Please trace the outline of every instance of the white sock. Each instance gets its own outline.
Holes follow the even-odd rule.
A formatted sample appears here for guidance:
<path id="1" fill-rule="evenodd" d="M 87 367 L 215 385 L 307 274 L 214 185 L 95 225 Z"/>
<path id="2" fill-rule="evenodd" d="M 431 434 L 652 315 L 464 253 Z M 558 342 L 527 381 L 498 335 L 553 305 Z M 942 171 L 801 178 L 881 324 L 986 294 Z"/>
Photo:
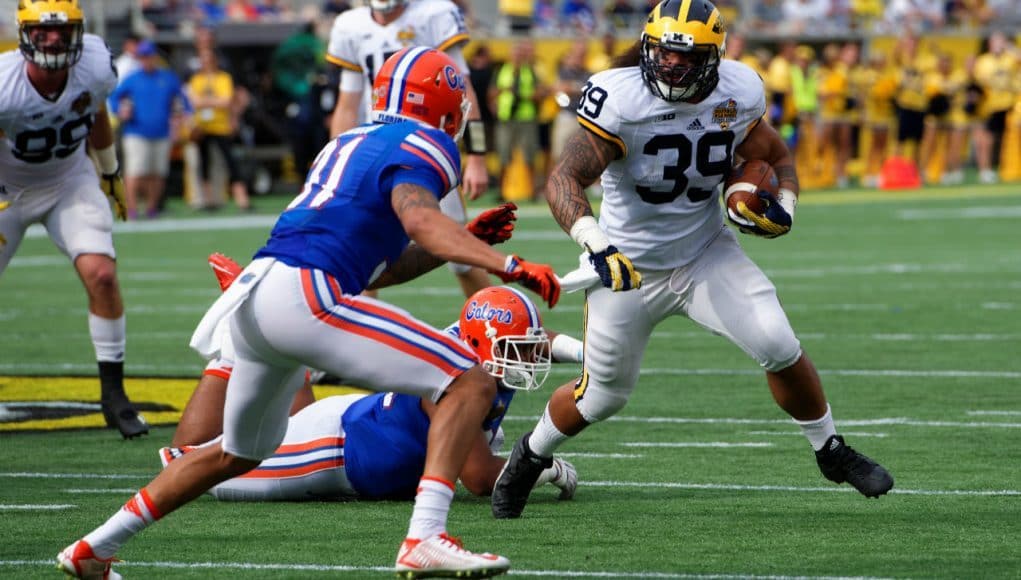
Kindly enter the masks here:
<path id="1" fill-rule="evenodd" d="M 800 426 L 804 434 L 810 442 L 814 450 L 818 451 L 822 449 L 829 437 L 835 435 L 836 433 L 831 413 L 830 407 L 827 403 L 826 412 L 821 418 L 808 421 L 800 421 L 795 419 L 794 422 Z"/>
<path id="2" fill-rule="evenodd" d="M 89 331 L 94 346 L 97 362 L 124 362 L 126 339 L 126 319 L 124 315 L 116 319 L 109 319 L 100 317 L 90 312 L 88 316 Z"/>
<path id="3" fill-rule="evenodd" d="M 583 355 L 584 345 L 582 341 L 570 336 L 563 334 L 558 334 L 551 342 L 551 357 L 554 362 L 570 362 L 581 363 L 583 359 Z"/>
<path id="4" fill-rule="evenodd" d="M 554 424 L 550 415 L 548 403 L 542 416 L 532 432 L 527 442 L 529 447 L 533 453 L 541 457 L 547 458 L 552 457 L 555 450 L 570 437 L 562 433 Z"/>
<path id="5" fill-rule="evenodd" d="M 124 543 L 156 521 L 161 517 L 153 505 L 146 489 L 144 488 L 138 492 L 116 513 L 103 524 L 83 538 L 92 548 L 98 558 L 111 558 Z"/>
<path id="6" fill-rule="evenodd" d="M 455 485 L 451 482 L 442 479 L 431 477 L 422 477 L 419 484 L 407 537 L 414 539 L 424 539 L 446 531 L 446 525 L 449 509 L 454 495 Z"/>

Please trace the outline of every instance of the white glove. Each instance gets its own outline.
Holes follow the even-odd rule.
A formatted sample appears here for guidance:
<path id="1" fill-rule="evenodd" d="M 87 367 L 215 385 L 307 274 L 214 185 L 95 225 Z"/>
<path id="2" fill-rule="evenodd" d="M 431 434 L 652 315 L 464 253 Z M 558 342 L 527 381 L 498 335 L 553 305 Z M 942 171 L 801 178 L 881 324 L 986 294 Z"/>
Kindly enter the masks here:
<path id="1" fill-rule="evenodd" d="M 559 488 L 561 492 L 558 498 L 560 500 L 568 500 L 572 499 L 576 490 L 578 482 L 577 472 L 574 466 L 569 462 L 560 458 L 554 457 L 552 466 L 543 470 L 540 474 L 534 487 L 536 488 L 542 485 L 549 483 Z"/>

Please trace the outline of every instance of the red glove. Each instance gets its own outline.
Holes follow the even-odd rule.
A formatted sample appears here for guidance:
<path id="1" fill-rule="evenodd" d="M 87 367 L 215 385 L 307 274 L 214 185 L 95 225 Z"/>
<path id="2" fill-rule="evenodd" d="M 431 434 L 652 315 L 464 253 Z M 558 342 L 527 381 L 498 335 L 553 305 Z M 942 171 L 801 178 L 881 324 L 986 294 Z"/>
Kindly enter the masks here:
<path id="1" fill-rule="evenodd" d="M 536 264 L 525 261 L 511 254 L 506 261 L 504 270 L 500 272 L 492 272 L 505 283 L 516 282 L 540 295 L 550 308 L 554 307 L 560 296 L 560 283 L 554 271 L 548 264 Z"/>
<path id="2" fill-rule="evenodd" d="M 513 202 L 506 202 L 495 208 L 484 211 L 465 226 L 467 230 L 480 240 L 492 245 L 504 242 L 511 238 L 516 218 L 514 211 L 518 208 Z"/>

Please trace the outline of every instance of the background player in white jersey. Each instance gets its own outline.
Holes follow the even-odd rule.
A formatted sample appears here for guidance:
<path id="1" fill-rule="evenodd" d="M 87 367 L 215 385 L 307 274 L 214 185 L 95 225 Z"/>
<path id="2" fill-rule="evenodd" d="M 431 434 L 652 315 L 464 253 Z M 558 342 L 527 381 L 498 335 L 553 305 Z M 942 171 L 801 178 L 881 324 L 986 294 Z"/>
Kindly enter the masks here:
<path id="1" fill-rule="evenodd" d="M 496 380 L 478 365 L 476 355 L 462 343 L 391 305 L 357 295 L 386 272 L 399 279 L 398 273 L 424 261 L 457 260 L 486 268 L 506 282 L 517 282 L 538 293 L 551 308 L 559 299 L 559 282 L 549 265 L 532 264 L 497 251 L 439 212 L 438 200 L 459 185 L 460 167 L 456 141 L 464 131 L 465 81 L 448 55 L 433 49 L 417 47 L 403 50 L 384 63 L 375 82 L 374 122 L 335 137 L 317 157 L 301 192 L 280 215 L 268 239 L 236 281 L 209 309 L 192 337 L 192 347 L 208 358 L 216 355 L 218 329 L 228 324 L 236 356 L 224 406 L 224 436 L 220 445 L 201 448 L 173 462 L 102 525 L 58 554 L 59 567 L 79 577 L 109 575 L 111 563 L 122 545 L 150 525 L 221 482 L 254 469 L 277 449 L 285 434 L 290 403 L 303 384 L 307 367 L 317 368 L 377 391 L 396 391 L 428 399 L 437 405 L 429 427 L 426 459 L 407 533 L 395 561 L 395 571 L 406 577 L 437 576 L 486 577 L 506 572 L 510 564 L 505 557 L 470 552 L 446 532 L 447 517 L 458 477 L 496 393 Z"/>
<path id="2" fill-rule="evenodd" d="M 444 51 L 457 63 L 458 68 L 467 79 L 468 67 L 462 51 L 469 38 L 461 10 L 449 0 L 369 0 L 368 5 L 345 11 L 335 18 L 325 58 L 341 70 L 338 100 L 331 122 L 331 135 L 335 136 L 367 120 L 373 101 L 371 90 L 375 76 L 383 62 L 397 51 L 410 46 L 425 46 Z M 487 191 L 489 177 L 485 162 L 486 145 L 484 128 L 477 96 L 469 82 L 466 93 L 471 104 L 465 136 L 466 154 L 463 181 L 465 192 L 472 200 Z M 449 267 L 455 274 L 466 297 L 491 283 L 484 270 L 452 262 Z M 443 212 L 462 224 L 466 221 L 465 207 L 460 195 L 449 195 L 440 203 Z"/>
<path id="3" fill-rule="evenodd" d="M 0 202 L 0 274 L 7 268 L 31 223 L 41 223 L 58 249 L 72 261 L 88 295 L 88 324 L 99 367 L 102 409 L 108 426 L 118 428 L 126 439 L 147 433 L 149 427 L 131 404 L 123 389 L 123 370 L 126 339 L 124 309 L 117 276 L 112 231 L 113 222 L 108 194 L 121 220 L 125 217 L 119 168 L 105 103 L 117 80 L 110 53 L 102 39 L 84 32 L 84 19 L 78 0 L 22 0 L 18 7 L 19 50 L 0 54 Z M 101 178 L 86 153 L 85 141 L 93 149 Z"/>
<path id="4" fill-rule="evenodd" d="M 588 292 L 583 376 L 557 389 L 533 432 L 518 441 L 492 495 L 493 512 L 497 518 L 519 517 L 537 474 L 547 465 L 554 449 L 592 423 L 606 419 L 623 408 L 638 381 L 641 358 L 655 326 L 669 316 L 682 315 L 735 343 L 765 369 L 768 385 L 776 402 L 800 425 L 815 451 L 822 475 L 838 483 L 846 481 L 864 495 L 875 498 L 893 487 L 893 479 L 884 468 L 845 445 L 835 429 L 817 371 L 802 349 L 777 298 L 775 287 L 739 246 L 735 235 L 723 222 L 717 189 L 736 158 L 765 160 L 774 167 L 780 182 L 779 199 L 760 190 L 769 205 L 764 214 L 730 215 L 745 232 L 771 237 L 789 232 L 799 187 L 791 154 L 773 128 L 760 120 L 766 110 L 762 80 L 746 65 L 723 59 L 725 31 L 718 9 L 706 0 L 665 0 L 652 9 L 640 42 L 611 69 L 593 76 L 585 86 L 578 113 L 582 128 L 571 138 L 548 183 L 548 199 L 555 218 L 585 250 L 596 287 Z M 601 176 L 604 195 L 598 224 L 583 190 Z"/>
<path id="5" fill-rule="evenodd" d="M 425 399 L 395 393 L 357 394 L 328 397 L 315 402 L 310 385 L 296 396 L 284 440 L 274 455 L 246 475 L 219 484 L 208 492 L 218 499 L 228 501 L 298 501 L 340 499 L 413 499 L 424 461 L 429 419 L 437 407 Z M 544 384 L 552 362 L 581 362 L 581 341 L 543 329 L 538 311 L 524 293 L 509 287 L 488 287 L 466 300 L 459 319 L 445 331 L 467 344 L 479 357 L 485 369 L 498 380 L 498 392 L 460 475 L 460 482 L 475 495 L 489 495 L 505 460 L 496 455 L 503 443 L 502 421 L 517 390 L 536 390 Z M 224 336 L 219 358 L 210 361 L 178 424 L 171 446 L 160 449 L 160 459 L 164 466 L 194 449 L 219 442 L 225 391 L 234 362 L 229 336 Z M 549 483 L 561 489 L 560 499 L 571 499 L 577 484 L 577 474 L 572 464 L 555 457 L 553 464 L 540 475 L 537 486 Z M 222 288 L 230 285 L 242 269 L 232 260 L 216 253 L 209 258 Z"/>

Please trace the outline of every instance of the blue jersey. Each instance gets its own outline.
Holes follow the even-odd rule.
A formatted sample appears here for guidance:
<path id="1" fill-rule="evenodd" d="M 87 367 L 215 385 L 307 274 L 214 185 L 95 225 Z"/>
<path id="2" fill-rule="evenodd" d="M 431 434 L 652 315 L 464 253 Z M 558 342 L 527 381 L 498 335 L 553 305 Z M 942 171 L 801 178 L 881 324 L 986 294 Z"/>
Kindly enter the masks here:
<path id="1" fill-rule="evenodd" d="M 341 419 L 345 431 L 344 459 L 347 478 L 360 497 L 376 499 L 408 499 L 414 497 L 425 465 L 426 450 L 430 420 L 421 407 L 421 398 L 409 395 L 393 393 L 378 393 L 359 400 L 347 409 Z M 480 428 L 495 435 L 516 391 L 499 386 L 490 411 Z M 458 325 L 454 324 L 445 330 L 455 336 L 459 336 Z"/>
<path id="2" fill-rule="evenodd" d="M 460 184 L 460 158 L 455 142 L 445 132 L 409 121 L 390 124 L 373 124 L 357 127 L 335 138 L 319 153 L 308 174 L 302 191 L 279 217 L 265 246 L 256 253 L 255 257 L 273 257 L 292 266 L 322 270 L 336 278 L 345 294 L 358 294 L 393 262 L 407 246 L 409 239 L 392 207 L 391 192 L 398 184 L 412 184 L 423 187 L 440 198 Z"/>

